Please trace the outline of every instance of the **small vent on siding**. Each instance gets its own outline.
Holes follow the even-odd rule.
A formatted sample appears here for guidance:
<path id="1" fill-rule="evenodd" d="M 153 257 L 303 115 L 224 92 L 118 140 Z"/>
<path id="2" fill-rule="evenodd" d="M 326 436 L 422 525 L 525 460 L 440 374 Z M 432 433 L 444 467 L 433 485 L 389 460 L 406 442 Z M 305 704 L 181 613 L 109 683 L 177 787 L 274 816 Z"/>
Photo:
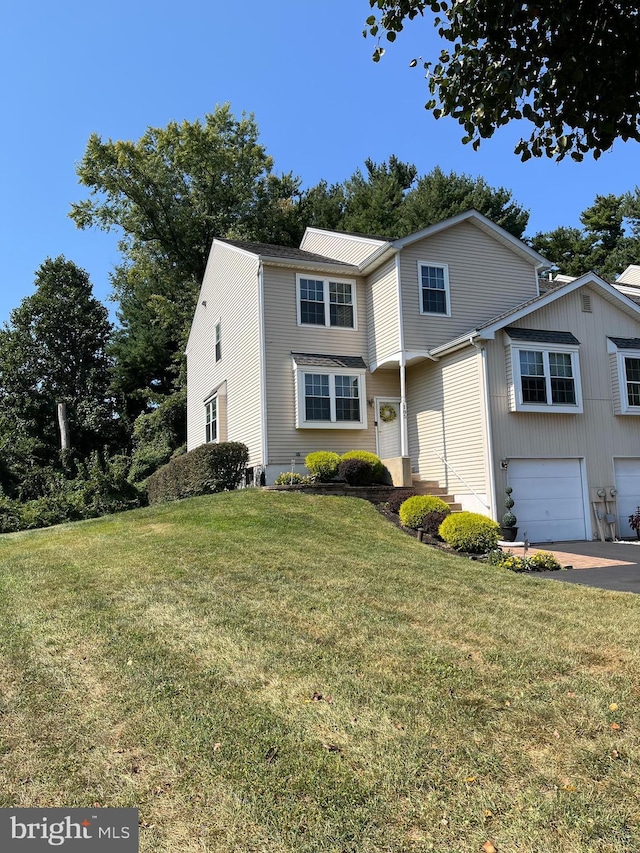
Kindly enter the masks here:
<path id="1" fill-rule="evenodd" d="M 583 293 L 581 296 L 582 307 L 582 311 L 585 312 L 591 313 L 592 311 L 591 297 L 590 294 Z"/>

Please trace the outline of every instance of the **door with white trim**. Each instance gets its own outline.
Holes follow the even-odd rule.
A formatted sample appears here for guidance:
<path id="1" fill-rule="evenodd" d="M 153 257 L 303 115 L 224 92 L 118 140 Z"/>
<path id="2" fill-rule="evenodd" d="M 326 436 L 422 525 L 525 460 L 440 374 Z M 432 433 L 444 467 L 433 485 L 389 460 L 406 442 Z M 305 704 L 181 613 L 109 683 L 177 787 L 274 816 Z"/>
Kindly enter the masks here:
<path id="1" fill-rule="evenodd" d="M 379 397 L 375 399 L 376 425 L 376 436 L 377 452 L 381 459 L 399 457 L 401 454 L 401 403 L 400 398 Z"/>

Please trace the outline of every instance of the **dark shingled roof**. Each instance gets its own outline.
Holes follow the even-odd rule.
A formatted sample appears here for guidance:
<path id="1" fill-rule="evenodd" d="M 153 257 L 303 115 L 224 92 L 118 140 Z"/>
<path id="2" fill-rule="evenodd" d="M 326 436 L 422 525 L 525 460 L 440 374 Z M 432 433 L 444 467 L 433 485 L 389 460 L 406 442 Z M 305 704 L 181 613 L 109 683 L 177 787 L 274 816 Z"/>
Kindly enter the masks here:
<path id="1" fill-rule="evenodd" d="M 245 241 L 219 238 L 220 241 L 245 250 L 261 256 L 286 260 L 305 261 L 316 263 L 330 264 L 337 266 L 353 266 L 348 264 L 318 254 L 305 251 L 300 249 L 280 246 L 272 244 Z"/>
<path id="2" fill-rule="evenodd" d="M 367 367 L 362 357 L 355 356 L 327 355 L 319 354 L 312 354 L 291 352 L 291 354 L 295 361 L 300 366 L 319 366 L 331 368 L 339 367 L 344 368 L 354 368 L 363 369 Z"/>
<path id="3" fill-rule="evenodd" d="M 621 338 L 608 336 L 610 340 L 620 349 L 640 349 L 640 338 Z"/>
<path id="4" fill-rule="evenodd" d="M 513 340 L 519 340 L 543 343 L 553 343 L 573 345 L 577 345 L 580 343 L 571 332 L 559 331 L 529 329 L 510 326 L 503 329 Z"/>

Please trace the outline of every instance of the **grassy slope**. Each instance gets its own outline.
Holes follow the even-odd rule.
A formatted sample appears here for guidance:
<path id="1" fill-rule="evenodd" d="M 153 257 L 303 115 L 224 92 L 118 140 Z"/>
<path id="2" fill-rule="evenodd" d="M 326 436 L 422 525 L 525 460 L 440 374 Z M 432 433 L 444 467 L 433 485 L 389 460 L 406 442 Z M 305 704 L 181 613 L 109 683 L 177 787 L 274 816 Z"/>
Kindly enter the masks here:
<path id="1" fill-rule="evenodd" d="M 0 538 L 0 806 L 71 805 L 138 806 L 142 815 L 142 851 L 354 851 L 476 851 L 490 837 L 500 851 L 634 851 L 640 849 L 638 811 L 640 598 L 518 576 L 429 549 L 385 523 L 370 505 L 358 500 L 251 491 L 198 499 L 60 528 Z"/>

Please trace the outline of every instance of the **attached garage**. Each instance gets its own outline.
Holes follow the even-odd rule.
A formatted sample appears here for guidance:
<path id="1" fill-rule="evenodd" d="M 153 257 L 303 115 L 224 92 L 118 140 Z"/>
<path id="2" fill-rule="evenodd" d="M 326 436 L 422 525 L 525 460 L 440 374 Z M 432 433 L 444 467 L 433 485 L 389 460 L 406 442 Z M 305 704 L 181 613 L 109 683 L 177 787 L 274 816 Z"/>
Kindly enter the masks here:
<path id="1" fill-rule="evenodd" d="M 629 527 L 628 518 L 640 504 L 640 457 L 626 457 L 624 458 L 614 458 L 614 465 L 615 481 L 617 492 L 618 531 L 621 537 L 636 537 L 635 532 Z"/>
<path id="2" fill-rule="evenodd" d="M 527 538 L 531 543 L 540 542 L 584 540 L 588 537 L 585 513 L 585 492 L 582 467 L 582 460 L 574 458 L 511 458 L 508 465 L 508 478 L 515 504 L 513 511 L 517 518 L 518 539 Z"/>

